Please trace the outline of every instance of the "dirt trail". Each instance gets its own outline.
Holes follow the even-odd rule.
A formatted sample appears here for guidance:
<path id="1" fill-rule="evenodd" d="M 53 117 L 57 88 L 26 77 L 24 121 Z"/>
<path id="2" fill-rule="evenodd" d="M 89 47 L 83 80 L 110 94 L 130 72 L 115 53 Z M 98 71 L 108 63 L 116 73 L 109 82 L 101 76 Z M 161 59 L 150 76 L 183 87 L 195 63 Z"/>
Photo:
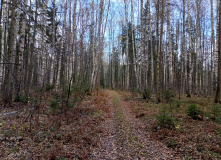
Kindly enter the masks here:
<path id="1" fill-rule="evenodd" d="M 129 103 L 122 100 L 121 96 L 115 91 L 110 90 L 106 90 L 106 93 L 109 95 L 108 100 L 108 105 L 110 105 L 111 112 L 111 116 L 105 120 L 101 127 L 105 130 L 105 135 L 101 136 L 101 140 L 99 145 L 100 147 L 96 149 L 92 155 L 91 159 L 131 159 L 135 160 L 144 159 L 179 159 L 181 158 L 176 158 L 174 153 L 164 145 L 156 141 L 152 141 L 149 136 L 148 131 L 144 127 L 139 119 L 136 119 L 134 114 L 131 112 Z"/>

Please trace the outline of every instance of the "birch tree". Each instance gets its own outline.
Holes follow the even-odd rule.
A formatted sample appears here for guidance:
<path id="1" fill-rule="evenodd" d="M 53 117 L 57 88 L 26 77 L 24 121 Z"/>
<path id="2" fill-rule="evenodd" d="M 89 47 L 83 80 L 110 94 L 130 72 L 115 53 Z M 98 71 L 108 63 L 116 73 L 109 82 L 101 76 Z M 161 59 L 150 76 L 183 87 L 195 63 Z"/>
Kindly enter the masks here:
<path id="1" fill-rule="evenodd" d="M 23 67 L 24 69 L 23 62 L 24 46 L 25 36 L 26 22 L 27 6 L 27 4 L 28 0 L 24 0 L 23 12 L 21 16 L 22 21 L 21 24 L 21 29 L 19 49 L 19 72 L 18 76 L 19 74 L 18 81 L 17 96 L 18 98 L 21 97 L 21 90 L 23 87 L 22 88 L 23 82 Z"/>
<path id="2" fill-rule="evenodd" d="M 189 36 L 188 34 L 189 38 L 189 55 L 188 53 L 189 61 L 189 73 L 188 77 L 189 75 L 188 84 L 188 89 L 189 87 L 188 92 L 191 96 L 192 92 L 192 76 L 193 72 L 192 63 L 192 45 L 191 30 L 191 18 L 190 11 L 190 7 L 191 3 L 190 5 L 190 0 L 188 0 L 188 5 L 187 3 L 188 7 L 188 32 Z"/>
<path id="3" fill-rule="evenodd" d="M 172 41 L 171 32 L 170 17 L 170 0 L 167 0 L 167 24 L 168 30 L 169 46 L 169 88 L 172 89 L 173 89 L 173 64 L 172 66 L 173 61 L 171 60 L 173 60 L 172 51 Z"/>
<path id="4" fill-rule="evenodd" d="M 15 32 L 15 26 L 16 20 L 15 18 L 16 0 L 12 0 L 11 15 L 11 19 L 10 28 L 8 36 L 8 52 L 6 56 L 6 62 L 10 65 L 6 65 L 4 80 L 3 85 L 3 90 L 5 94 L 3 96 L 3 101 L 7 102 L 5 103 L 10 103 L 12 99 L 12 89 L 11 91 L 10 86 L 12 81 L 11 77 L 12 69 L 11 65 L 8 63 L 11 63 L 14 46 L 15 40 L 14 42 Z"/>
<path id="5" fill-rule="evenodd" d="M 94 52 L 94 54 L 93 69 L 91 79 L 91 90 L 94 90 L 97 86 L 98 88 L 98 84 L 95 83 L 99 81 L 98 78 L 98 74 L 99 70 L 98 72 L 99 64 L 99 54 L 102 54 L 100 53 L 101 49 L 101 27 L 103 15 L 103 8 L 104 0 L 101 0 L 100 2 L 100 6 L 99 19 L 98 30 L 97 39 L 98 39 L 96 44 L 97 52 L 98 53 Z"/>

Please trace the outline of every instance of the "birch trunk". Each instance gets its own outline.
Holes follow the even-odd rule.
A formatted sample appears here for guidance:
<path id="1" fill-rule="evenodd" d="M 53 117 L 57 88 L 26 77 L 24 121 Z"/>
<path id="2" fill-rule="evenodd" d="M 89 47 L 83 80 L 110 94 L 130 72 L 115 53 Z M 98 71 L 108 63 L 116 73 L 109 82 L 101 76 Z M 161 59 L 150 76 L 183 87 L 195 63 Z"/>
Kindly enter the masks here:
<path id="1" fill-rule="evenodd" d="M 75 66 L 74 68 L 75 64 L 76 50 L 75 46 L 76 48 L 76 14 L 77 4 L 77 0 L 75 0 L 74 3 L 73 19 L 73 33 L 72 48 L 72 70 L 71 72 L 73 77 L 75 73 Z"/>
<path id="2" fill-rule="evenodd" d="M 41 71 L 39 75 L 40 75 L 40 81 L 39 81 L 43 88 L 44 86 L 44 85 L 46 77 L 46 30 L 47 24 L 46 26 L 47 22 L 47 10 L 48 0 L 45 0 L 44 4 L 43 5 L 43 12 L 42 19 L 43 23 L 42 38 L 41 44 L 42 48 L 41 56 L 40 60 L 41 58 L 41 66 L 39 70 Z"/>
<path id="3" fill-rule="evenodd" d="M 24 0 L 24 3 L 23 12 L 21 16 L 22 19 L 20 39 L 19 54 L 19 72 L 17 91 L 17 96 L 18 98 L 21 97 L 21 92 L 23 81 L 23 61 L 24 47 L 25 37 L 26 21 L 27 5 L 28 0 Z"/>
<path id="4" fill-rule="evenodd" d="M 3 64 L 1 63 L 3 63 L 4 49 L 3 51 L 4 45 L 4 41 L 3 36 L 4 38 L 3 34 L 4 36 L 4 30 L 2 24 L 3 7 L 3 0 L 1 0 L 0 15 L 0 86 L 2 85 L 3 73 Z"/>
<path id="5" fill-rule="evenodd" d="M 11 63 L 12 56 L 14 47 L 15 27 L 16 20 L 15 18 L 16 0 L 12 0 L 11 16 L 11 20 L 10 29 L 8 35 L 8 54 L 6 56 L 6 61 L 7 63 Z M 10 89 L 11 83 L 11 68 L 10 64 L 8 65 L 6 65 L 4 81 L 3 88 L 4 93 L 3 97 L 3 101 L 6 103 L 10 103 L 12 99 L 12 90 Z"/>
<path id="6" fill-rule="evenodd" d="M 162 84 L 163 86 L 163 80 L 162 73 L 161 73 L 163 69 L 163 65 L 162 67 L 163 63 L 162 65 L 163 61 L 162 59 L 163 57 L 163 48 L 162 50 L 163 44 L 162 45 L 163 41 L 163 32 L 164 16 L 164 0 L 162 0 L 161 3 L 161 12 L 160 16 L 161 16 L 160 36 L 159 54 L 159 68 L 158 73 L 159 71 L 158 87 L 158 102 L 161 102 L 161 93 L 163 88 Z"/>
<path id="7" fill-rule="evenodd" d="M 172 62 L 173 64 L 172 48 L 172 41 L 171 32 L 170 17 L 170 0 L 167 0 L 167 22 L 168 30 L 169 46 L 169 88 L 173 90 L 173 66 Z"/>
<path id="8" fill-rule="evenodd" d="M 128 30 L 129 30 L 128 21 L 128 15 L 127 2 L 128 1 L 124 0 L 125 10 L 125 16 L 126 30 L 126 90 L 130 89 L 129 88 L 129 80 L 130 76 L 129 71 L 129 38 L 128 33 L 129 35 Z"/>
<path id="9" fill-rule="evenodd" d="M 188 91 L 191 96 L 192 93 L 192 77 L 193 73 L 192 62 L 192 45 L 191 30 L 191 24 L 190 9 L 190 0 L 188 0 L 188 26 L 189 42 L 189 73 L 188 88 L 189 88 Z"/>
<path id="10" fill-rule="evenodd" d="M 27 85 L 25 87 L 26 97 L 30 96 L 29 95 L 30 87 L 31 82 L 33 78 L 33 72 L 32 74 L 33 66 L 33 58 L 35 45 L 36 39 L 37 30 L 38 14 L 37 15 L 38 7 L 38 0 L 36 0 L 35 3 L 36 3 L 35 14 L 34 24 L 33 35 L 31 45 L 31 52 L 29 58 L 30 64 L 28 72 Z"/>
<path id="11" fill-rule="evenodd" d="M 219 0 L 217 0 L 216 8 L 217 12 L 216 11 L 217 15 L 217 16 L 216 20 L 217 18 L 216 29 L 216 40 L 214 37 L 214 42 L 216 45 L 214 49 L 215 50 L 214 53 L 214 67 L 215 77 L 215 81 L 216 83 L 214 84 L 217 84 L 217 80 L 218 66 L 218 50 L 219 46 L 218 48 L 219 41 L 218 43 L 219 39 L 219 22 L 218 24 L 219 20 Z M 213 3 L 212 5 L 213 1 L 214 0 L 211 0 L 211 9 L 212 11 Z M 211 24 L 213 20 L 211 19 Z M 212 14 L 212 12 L 210 13 Z M 212 19 L 212 15 L 211 16 Z"/>
<path id="12" fill-rule="evenodd" d="M 101 31 L 101 27 L 103 15 L 103 10 L 104 0 L 101 0 L 100 5 L 99 21 L 98 28 L 97 40 L 98 39 L 96 46 L 97 50 L 97 53 L 94 52 L 94 56 L 93 69 L 91 83 L 91 90 L 93 90 L 98 87 L 98 84 L 95 83 L 99 81 L 98 79 L 99 65 L 99 54 L 102 54 L 100 53 L 101 51 L 101 34 L 100 36 Z"/>
<path id="13" fill-rule="evenodd" d="M 92 49 L 92 55 L 93 59 L 92 61 L 93 67 L 92 65 L 93 69 L 92 67 L 91 83 L 91 90 L 94 90 L 95 86 L 95 80 L 96 82 L 95 78 L 95 74 L 96 70 L 95 71 L 96 63 L 95 65 L 96 59 L 96 54 L 94 50 L 95 49 L 94 46 L 94 29 L 95 25 L 94 22 L 95 24 L 94 19 L 94 13 L 95 15 L 94 10 L 94 0 L 92 0 L 92 28 L 91 35 L 92 33 L 91 38 L 91 42 L 92 46 L 91 51 Z"/>
<path id="14" fill-rule="evenodd" d="M 195 84 L 194 91 L 197 95 L 198 91 L 198 54 L 199 56 L 198 52 L 200 52 L 200 48 L 199 45 L 200 47 L 199 43 L 199 39 L 198 41 L 200 34 L 199 36 L 200 28 L 200 16 L 199 18 L 200 10 L 200 3 L 198 0 L 196 3 L 197 8 L 197 12 L 196 25 L 196 43 L 195 52 L 196 56 L 195 54 L 196 57 L 195 62 L 196 60 L 195 73 Z M 211 60 L 212 62 L 212 58 L 211 56 Z M 212 74 L 211 77 L 212 79 Z M 211 65 L 212 67 L 212 64 Z"/>
<path id="15" fill-rule="evenodd" d="M 145 33 L 146 37 L 145 35 L 146 39 L 145 40 L 146 44 L 145 46 L 144 61 L 144 67 L 145 65 L 144 69 L 143 73 L 144 71 L 144 87 L 147 88 L 148 86 L 148 64 L 149 48 L 149 0 L 147 2 L 146 10 L 147 8 L 146 16 Z"/>
<path id="16" fill-rule="evenodd" d="M 66 35 L 68 38 L 67 47 L 68 45 L 68 50 L 67 65 L 67 80 L 70 81 L 72 74 L 72 50 L 73 49 L 72 44 L 73 46 L 72 41 L 73 40 L 72 37 L 71 27 L 72 13 L 71 15 L 72 11 L 71 13 L 72 9 L 72 0 L 69 0 L 69 9 L 68 7 L 69 13 L 69 18 L 68 29 Z"/>
<path id="17" fill-rule="evenodd" d="M 151 84 L 150 82 L 151 86 L 150 84 L 150 90 L 153 91 L 154 87 L 154 59 L 153 50 L 154 46 L 153 41 L 152 26 L 150 23 L 151 28 L 150 26 L 150 36 L 151 44 L 150 42 L 151 46 Z M 150 15 L 150 12 L 149 13 Z"/>
<path id="18" fill-rule="evenodd" d="M 184 57 L 183 62 L 183 68 L 184 70 L 182 78 L 183 80 L 183 91 L 186 91 L 184 92 L 188 91 L 187 86 L 187 55 L 186 44 L 186 40 L 185 25 L 185 8 L 186 2 L 187 1 L 183 0 L 183 32 L 182 45 L 182 49 L 183 59 Z"/>
<path id="19" fill-rule="evenodd" d="M 66 26 L 66 22 L 67 6 L 67 0 L 66 1 L 64 7 L 64 17 L 62 31 L 61 47 L 61 51 L 58 56 L 58 69 L 56 83 L 56 88 L 57 92 L 60 85 L 61 80 L 61 76 L 62 72 L 61 74 L 62 60 L 62 54 L 63 54 L 65 49 L 64 47 L 66 39 L 65 36 Z"/>
<path id="20" fill-rule="evenodd" d="M 134 38 L 135 40 L 134 30 L 134 26 L 133 28 L 134 24 L 134 15 L 133 4 L 133 0 L 131 0 L 131 17 L 132 31 L 132 44 L 133 58 L 133 63 L 134 73 L 135 71 L 134 76 L 135 76 L 135 80 L 134 84 L 137 85 L 133 87 L 138 88 L 139 88 L 139 84 L 137 79 L 138 79 L 137 69 L 136 64 L 136 60 L 135 49 L 135 45 Z"/>
<path id="21" fill-rule="evenodd" d="M 54 58 L 56 53 L 56 49 L 55 40 L 56 34 L 55 23 L 56 19 L 55 15 L 56 17 L 55 13 L 56 11 L 55 0 L 53 0 L 53 4 L 52 2 L 53 8 L 53 14 L 52 18 L 53 16 L 52 25 L 52 52 L 50 61 L 51 65 L 50 72 L 50 84 L 54 84 L 55 75 L 54 71 L 55 72 L 54 70 L 55 62 Z"/>
<path id="22" fill-rule="evenodd" d="M 15 29 L 14 27 L 15 31 L 15 34 L 17 35 L 20 27 L 19 22 L 20 24 L 20 16 L 22 20 L 21 0 L 18 3 L 17 1 L 16 15 L 15 20 L 16 18 Z M 17 52 L 17 47 L 15 47 L 19 45 L 19 42 L 17 41 L 17 37 L 16 35 L 14 38 L 14 45 L 13 52 L 14 50 L 12 57 L 12 62 L 16 63 L 14 64 L 19 64 L 19 52 Z M 17 78 L 15 79 L 14 77 L 13 82 L 13 90 L 16 90 L 17 92 L 18 86 L 19 76 L 20 76 L 18 72 L 19 72 L 18 69 L 19 69 L 19 65 L 14 65 L 13 67 L 14 71 L 13 69 L 13 75 Z M 20 36 L 21 38 L 21 33 Z M 20 15 L 21 13 L 21 17 Z M 21 23 L 22 25 L 22 22 Z"/>
<path id="23" fill-rule="evenodd" d="M 140 77 L 141 75 L 140 79 L 141 83 L 140 81 L 140 87 L 143 86 L 143 80 L 144 82 L 143 78 L 144 79 L 143 73 L 144 69 L 144 41 L 143 36 L 144 38 L 143 27 L 143 0 L 141 0 L 140 13 L 140 47 L 141 63 L 141 70 Z M 141 90 L 142 92 L 144 88 L 143 87 L 139 89 Z"/>
<path id="24" fill-rule="evenodd" d="M 155 82 L 156 88 L 156 103 L 159 103 L 160 101 L 160 95 L 159 78 L 160 80 L 159 73 L 159 0 L 157 0 L 156 7 L 156 42 L 157 40 L 156 45 L 156 78 Z"/>
<path id="25" fill-rule="evenodd" d="M 215 48 L 215 43 L 214 39 L 215 41 L 214 34 L 214 27 L 213 12 L 213 0 L 210 0 L 211 6 L 211 67 L 212 65 L 212 59 L 213 61 L 212 57 L 212 55 L 214 59 L 214 69 L 215 75 L 214 79 L 216 80 L 217 64 L 215 64 L 216 63 L 215 60 L 216 55 Z M 212 83 L 213 78 L 213 74 L 211 76 L 212 79 L 211 80 Z M 212 67 L 211 68 L 211 73 L 213 73 Z"/>

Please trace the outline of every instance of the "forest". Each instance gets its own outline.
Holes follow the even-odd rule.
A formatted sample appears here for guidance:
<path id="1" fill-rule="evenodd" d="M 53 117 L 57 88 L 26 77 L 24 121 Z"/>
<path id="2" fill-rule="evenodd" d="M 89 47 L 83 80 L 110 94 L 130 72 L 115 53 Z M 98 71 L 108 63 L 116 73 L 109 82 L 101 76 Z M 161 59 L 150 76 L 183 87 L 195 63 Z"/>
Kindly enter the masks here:
<path id="1" fill-rule="evenodd" d="M 221 0 L 0 0 L 0 159 L 45 159 L 49 160 L 82 159 L 187 159 L 221 159 L 221 101 L 220 97 L 221 77 Z"/>

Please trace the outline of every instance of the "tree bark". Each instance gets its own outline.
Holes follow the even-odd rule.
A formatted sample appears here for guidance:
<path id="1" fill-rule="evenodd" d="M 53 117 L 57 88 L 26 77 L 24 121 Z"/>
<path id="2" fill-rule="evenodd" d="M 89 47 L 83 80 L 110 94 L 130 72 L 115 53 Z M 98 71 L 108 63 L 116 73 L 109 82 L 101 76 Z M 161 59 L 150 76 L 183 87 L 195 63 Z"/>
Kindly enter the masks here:
<path id="1" fill-rule="evenodd" d="M 14 37 L 16 36 L 15 33 L 15 26 L 16 20 L 15 18 L 16 0 L 12 0 L 11 17 L 11 21 L 8 40 L 9 41 L 8 48 L 8 53 L 6 57 L 6 62 L 11 63 L 12 53 L 13 55 L 14 43 Z M 11 72 L 12 67 L 10 65 L 6 65 L 4 81 L 3 86 L 3 90 L 4 92 L 3 97 L 3 101 L 6 103 L 10 103 L 12 99 L 12 90 L 10 89 L 11 83 L 11 76 L 12 70 Z"/>
<path id="2" fill-rule="evenodd" d="M 215 99 L 215 103 L 220 103 L 220 95 L 221 79 L 221 8 L 219 5 L 219 37 L 218 52 L 218 66 L 217 81 L 217 85 Z M 220 3 L 219 4 L 220 6 Z"/>
<path id="3" fill-rule="evenodd" d="M 22 96 L 21 91 L 23 87 L 22 84 L 23 86 L 23 80 L 24 82 L 23 75 L 23 58 L 25 43 L 24 45 L 25 40 L 25 36 L 26 22 L 27 6 L 27 4 L 28 0 L 24 0 L 24 3 L 23 12 L 21 16 L 22 20 L 21 27 L 20 42 L 19 51 L 19 72 L 18 76 L 19 74 L 18 80 L 17 93 L 16 95 L 18 98 Z"/>
<path id="4" fill-rule="evenodd" d="M 101 82 L 98 80 L 99 64 L 99 55 L 101 51 L 101 27 L 103 15 L 103 10 L 104 0 L 101 0 L 100 5 L 99 19 L 98 30 L 97 38 L 98 40 L 96 44 L 97 52 L 98 53 L 94 52 L 94 56 L 93 69 L 91 81 L 91 90 L 93 90 L 97 88 L 98 86 L 99 88 L 98 84 L 95 83 L 97 82 Z"/>
<path id="5" fill-rule="evenodd" d="M 128 20 L 128 15 L 127 2 L 128 1 L 124 0 L 124 2 L 125 8 L 124 6 L 125 11 L 125 15 L 126 31 L 126 90 L 130 89 L 129 88 L 129 80 L 130 76 L 129 69 L 129 34 L 128 36 L 129 32 L 128 34 L 129 29 Z"/>
<path id="6" fill-rule="evenodd" d="M 65 34 L 66 28 L 66 22 L 67 6 L 67 0 L 66 1 L 64 5 L 64 17 L 62 31 L 61 47 L 61 51 L 62 52 L 58 53 L 58 69 L 56 83 L 56 88 L 57 92 L 60 86 L 61 81 L 61 77 L 62 73 L 61 74 L 62 60 L 62 56 L 65 51 L 65 45 L 64 47 L 66 40 Z"/>
<path id="7" fill-rule="evenodd" d="M 172 41 L 171 32 L 170 17 L 170 0 L 167 0 L 167 22 L 168 30 L 169 46 L 169 88 L 173 90 L 173 66 L 172 62 L 173 64 L 172 48 Z"/>
<path id="8" fill-rule="evenodd" d="M 191 24 L 190 9 L 190 0 L 188 0 L 188 26 L 189 42 L 189 55 L 188 53 L 189 57 L 189 73 L 188 88 L 188 92 L 191 96 L 192 92 L 192 77 L 193 73 L 192 62 L 192 45 L 191 30 Z"/>

